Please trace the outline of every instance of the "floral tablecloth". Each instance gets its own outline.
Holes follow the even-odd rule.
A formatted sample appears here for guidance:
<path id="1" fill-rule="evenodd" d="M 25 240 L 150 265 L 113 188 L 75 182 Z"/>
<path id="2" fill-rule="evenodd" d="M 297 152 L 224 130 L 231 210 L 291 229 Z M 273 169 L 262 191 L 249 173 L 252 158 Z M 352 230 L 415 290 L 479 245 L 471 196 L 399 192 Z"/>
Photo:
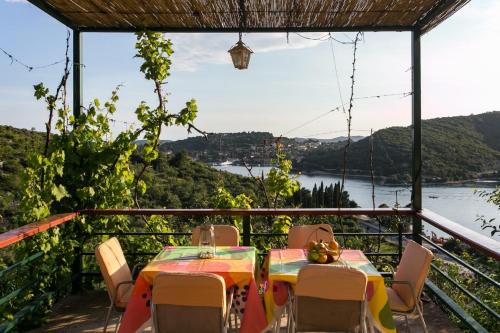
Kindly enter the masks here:
<path id="1" fill-rule="evenodd" d="M 292 285 L 296 284 L 299 270 L 304 266 L 309 264 L 306 251 L 302 249 L 278 249 L 270 251 L 268 262 L 267 281 L 268 285 L 266 289 L 265 298 L 267 317 L 269 323 L 272 323 L 280 315 L 280 311 L 275 311 L 275 307 L 285 304 L 286 299 L 286 291 L 283 291 L 283 281 Z M 374 324 L 381 332 L 388 333 L 396 332 L 395 324 L 392 315 L 388 302 L 388 298 L 383 278 L 377 270 L 361 251 L 357 250 L 344 250 L 341 255 L 340 263 L 357 268 L 365 272 L 368 276 L 367 293 L 368 306 L 371 313 Z"/>
<path id="2" fill-rule="evenodd" d="M 237 312 L 241 318 L 241 325 L 240 332 L 247 333 L 261 332 L 266 326 L 265 313 L 258 292 L 254 278 L 255 262 L 255 247 L 217 247 L 216 257 L 212 259 L 198 259 L 198 249 L 195 245 L 185 247 L 165 247 L 141 272 L 135 283 L 133 291 L 122 320 L 119 331 L 121 333 L 133 333 L 141 330 L 151 317 L 151 293 L 154 277 L 161 272 L 204 272 L 213 273 L 223 277 L 227 288 L 236 286 L 234 302 Z"/>

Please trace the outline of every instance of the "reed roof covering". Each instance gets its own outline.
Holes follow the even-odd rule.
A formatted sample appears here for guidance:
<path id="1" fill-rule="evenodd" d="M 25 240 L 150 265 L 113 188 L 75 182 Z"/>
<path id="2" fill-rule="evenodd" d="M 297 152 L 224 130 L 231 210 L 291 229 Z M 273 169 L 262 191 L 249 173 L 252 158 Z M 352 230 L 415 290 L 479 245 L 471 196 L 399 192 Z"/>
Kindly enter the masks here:
<path id="1" fill-rule="evenodd" d="M 162 31 L 224 32 L 237 31 L 259 32 L 300 31 L 404 31 L 418 29 L 425 33 L 443 21 L 468 2 L 470 0 L 28 0 L 33 4 L 45 11 L 69 27 L 86 31 L 134 31 L 144 29 Z"/>

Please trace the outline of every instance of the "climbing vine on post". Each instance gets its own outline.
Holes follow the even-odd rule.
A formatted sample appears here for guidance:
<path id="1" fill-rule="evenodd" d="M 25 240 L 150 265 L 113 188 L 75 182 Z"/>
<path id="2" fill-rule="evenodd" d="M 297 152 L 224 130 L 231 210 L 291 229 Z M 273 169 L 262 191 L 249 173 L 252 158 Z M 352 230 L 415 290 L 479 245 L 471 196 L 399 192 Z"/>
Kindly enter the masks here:
<path id="1" fill-rule="evenodd" d="M 140 209 L 140 196 L 146 192 L 146 183 L 141 179 L 145 172 L 158 157 L 158 150 L 163 126 L 185 126 L 189 133 L 193 130 L 205 136 L 205 132 L 200 130 L 193 124 L 198 112 L 196 101 L 192 99 L 186 102 L 186 106 L 179 113 L 172 113 L 168 111 L 167 106 L 168 101 L 167 96 L 168 94 L 164 88 L 167 84 L 166 79 L 170 76 L 171 58 L 173 51 L 171 40 L 165 39 L 161 33 L 153 32 L 136 32 L 137 40 L 135 47 L 137 51 L 136 57 L 143 59 L 140 69 L 146 79 L 152 81 L 154 85 L 154 91 L 157 97 L 157 103 L 156 107 L 149 106 L 145 101 L 141 102 L 135 111 L 137 118 L 142 126 L 136 133 L 137 138 L 141 132 L 146 141 L 140 151 L 142 166 L 135 177 L 134 186 L 134 203 Z M 142 219 L 150 231 L 168 231 L 165 228 L 166 220 L 157 216 L 147 218 L 143 216 Z M 155 239 L 161 243 L 160 239 Z"/>
<path id="2" fill-rule="evenodd" d="M 203 134 L 193 123 L 197 115 L 197 106 L 195 100 L 189 100 L 184 108 L 175 114 L 168 111 L 165 89 L 166 79 L 170 74 L 172 43 L 159 33 L 143 32 L 137 34 L 137 57 L 143 60 L 140 69 L 144 76 L 154 84 L 154 92 L 158 98 L 158 105 L 152 107 L 142 101 L 135 111 L 140 127 L 136 129 L 129 128 L 117 134 L 111 131 L 110 123 L 117 110 L 119 87 L 112 92 L 110 98 L 103 103 L 98 99 L 91 100 L 77 119 L 73 116 L 66 101 L 66 83 L 70 68 L 68 60 L 60 83 L 54 93 L 42 83 L 35 85 L 35 98 L 45 103 L 48 112 L 47 131 L 47 143 L 43 151 L 30 156 L 22 178 L 22 197 L 19 217 L 17 223 L 21 225 L 40 220 L 50 215 L 89 209 L 126 208 L 139 203 L 140 195 L 147 190 L 142 178 L 144 172 L 158 156 L 159 142 L 163 126 L 184 126 L 189 131 L 195 130 Z M 42 251 L 44 255 L 30 279 L 38 284 L 32 289 L 39 293 L 58 289 L 71 278 L 71 268 L 83 246 L 92 247 L 94 243 L 85 241 L 86 237 L 96 231 L 105 232 L 122 232 L 130 230 L 130 221 L 124 216 L 103 217 L 89 221 L 82 216 L 65 224 L 63 228 L 53 228 L 31 238 L 29 242 L 21 242 L 16 248 L 16 258 L 22 258 Z M 136 140 L 143 136 L 146 142 L 140 151 L 142 166 L 136 173 L 129 159 L 137 149 Z M 146 249 L 158 246 L 155 239 L 135 241 L 127 238 L 125 247 Z M 155 231 L 166 231 L 168 226 L 163 218 L 153 217 L 146 221 L 146 226 Z M 26 291 L 26 302 L 35 297 L 35 293 Z M 43 308 L 40 317 L 46 312 Z"/>
<path id="3" fill-rule="evenodd" d="M 362 38 L 363 34 L 361 32 L 357 32 L 354 39 L 353 44 L 353 55 L 352 68 L 350 92 L 350 96 L 348 108 L 346 113 L 347 135 L 347 141 L 344 147 L 343 156 L 343 165 L 341 183 L 340 190 L 340 194 L 338 197 L 337 207 L 341 209 L 342 198 L 344 191 L 348 160 L 348 152 L 351 142 L 352 111 L 354 104 L 354 90 L 355 82 L 356 62 L 357 58 L 356 58 L 358 47 L 358 43 Z M 339 220 L 341 225 L 342 232 L 345 232 L 343 223 L 342 216 L 339 216 Z"/>

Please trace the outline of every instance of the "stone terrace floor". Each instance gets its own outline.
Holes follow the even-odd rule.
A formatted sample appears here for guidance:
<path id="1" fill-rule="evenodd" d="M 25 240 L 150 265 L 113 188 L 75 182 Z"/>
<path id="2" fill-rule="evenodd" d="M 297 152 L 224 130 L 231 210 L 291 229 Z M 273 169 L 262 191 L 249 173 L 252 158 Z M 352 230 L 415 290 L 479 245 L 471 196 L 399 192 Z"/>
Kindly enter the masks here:
<path id="1" fill-rule="evenodd" d="M 46 332 L 57 333 L 97 333 L 103 331 L 103 326 L 109 300 L 105 291 L 94 291 L 85 293 L 78 295 L 70 295 L 57 304 L 53 313 L 46 325 L 29 333 L 36 333 Z M 446 315 L 438 306 L 431 302 L 424 303 L 424 316 L 430 333 L 450 333 L 463 332 L 451 323 Z M 410 330 L 413 333 L 423 331 L 420 325 L 418 318 L 409 318 Z M 408 332 L 403 319 L 396 317 L 398 332 Z M 119 315 L 115 314 L 108 327 L 108 332 L 113 332 Z M 284 328 L 285 324 L 283 320 L 283 327 L 282 332 L 287 332 Z"/>

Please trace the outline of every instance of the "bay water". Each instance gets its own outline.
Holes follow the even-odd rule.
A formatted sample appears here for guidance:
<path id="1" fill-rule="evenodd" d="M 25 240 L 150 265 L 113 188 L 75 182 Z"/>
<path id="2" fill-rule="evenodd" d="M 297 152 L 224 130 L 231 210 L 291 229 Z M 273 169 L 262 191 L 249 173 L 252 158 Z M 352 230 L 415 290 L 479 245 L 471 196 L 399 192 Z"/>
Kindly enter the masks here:
<path id="1" fill-rule="evenodd" d="M 490 191 L 494 189 L 495 183 L 485 183 L 480 182 L 471 184 L 450 184 L 434 185 L 424 184 L 423 190 L 423 207 L 428 209 L 464 226 L 492 238 L 490 233 L 491 229 L 482 230 L 481 223 L 475 220 L 482 215 L 487 219 L 495 218 L 498 226 L 500 219 L 500 211 L 497 206 L 487 202 L 476 193 L 476 191 Z M 375 199 L 376 207 L 384 203 L 391 207 L 395 206 L 397 192 L 397 201 L 402 208 L 410 203 L 411 187 L 381 185 L 375 184 Z M 345 182 L 345 188 L 349 193 L 350 199 L 355 201 L 361 208 L 372 208 L 372 185 L 370 180 L 354 178 L 347 178 Z M 321 182 L 326 186 L 339 181 L 341 177 L 327 174 L 299 174 L 298 179 L 302 187 L 312 190 L 315 184 L 319 187 Z M 245 167 L 229 165 L 227 166 L 212 166 L 217 169 L 245 176 L 249 176 L 248 172 Z M 267 174 L 271 167 L 253 167 L 252 172 L 255 175 Z M 436 230 L 424 224 L 424 230 L 428 232 Z M 500 241 L 500 235 L 496 234 L 493 238 Z M 442 232 L 435 232 L 441 236 L 446 236 Z"/>

